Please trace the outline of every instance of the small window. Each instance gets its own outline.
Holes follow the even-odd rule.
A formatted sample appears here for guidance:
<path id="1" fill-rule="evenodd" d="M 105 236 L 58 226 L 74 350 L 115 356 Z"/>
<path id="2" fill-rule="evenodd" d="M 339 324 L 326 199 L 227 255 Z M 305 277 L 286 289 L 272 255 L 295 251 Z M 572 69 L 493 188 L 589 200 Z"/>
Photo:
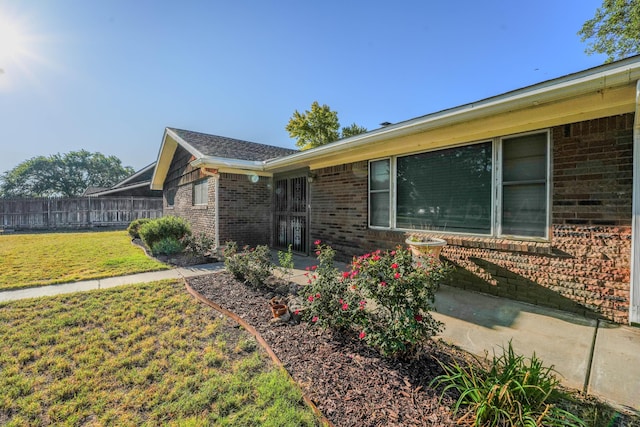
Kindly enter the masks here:
<path id="1" fill-rule="evenodd" d="M 501 234 L 506 235 L 537 237 L 546 237 L 547 231 L 547 136 L 546 132 L 510 138 L 502 139 L 502 162 L 503 166 L 502 181 L 502 209 Z"/>
<path id="2" fill-rule="evenodd" d="M 176 188 L 172 188 L 165 190 L 165 197 L 166 205 L 169 207 L 173 207 L 175 202 Z"/>
<path id="3" fill-rule="evenodd" d="M 379 227 L 390 228 L 390 159 L 384 159 L 370 162 L 369 169 L 369 224 L 373 227 Z"/>
<path id="4" fill-rule="evenodd" d="M 193 183 L 193 205 L 208 205 L 208 179 L 204 179 Z"/>

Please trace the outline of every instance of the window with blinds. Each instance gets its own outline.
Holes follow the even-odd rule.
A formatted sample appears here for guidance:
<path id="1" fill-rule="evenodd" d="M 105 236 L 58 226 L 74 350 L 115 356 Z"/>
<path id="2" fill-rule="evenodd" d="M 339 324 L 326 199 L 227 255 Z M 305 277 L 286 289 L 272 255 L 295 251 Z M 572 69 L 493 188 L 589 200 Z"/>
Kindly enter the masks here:
<path id="1" fill-rule="evenodd" d="M 535 238 L 548 238 L 549 206 L 548 196 L 549 180 L 549 131 L 506 137 L 457 147 L 371 161 L 369 165 L 369 227 L 472 234 L 477 235 Z"/>
<path id="2" fill-rule="evenodd" d="M 470 145 L 397 158 L 397 211 L 396 224 L 398 228 L 485 234 L 491 234 L 491 191 L 492 169 L 492 142 Z"/>

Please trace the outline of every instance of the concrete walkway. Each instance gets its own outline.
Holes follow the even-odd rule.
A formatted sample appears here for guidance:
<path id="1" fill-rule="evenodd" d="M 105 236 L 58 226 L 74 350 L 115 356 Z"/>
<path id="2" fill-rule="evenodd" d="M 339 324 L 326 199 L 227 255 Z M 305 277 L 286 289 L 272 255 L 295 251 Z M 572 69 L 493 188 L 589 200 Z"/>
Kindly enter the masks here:
<path id="1" fill-rule="evenodd" d="M 224 269 L 223 263 L 213 263 L 194 266 L 122 276 L 54 285 L 6 291 L 0 291 L 0 302 L 12 301 L 22 299 L 56 295 L 76 292 L 110 288 L 123 285 L 150 282 L 168 279 L 177 279 L 190 277 L 212 273 Z"/>
<path id="2" fill-rule="evenodd" d="M 585 318 L 572 314 L 450 287 L 442 286 L 437 295 L 434 317 L 445 324 L 445 329 L 439 338 L 479 356 L 501 352 L 500 346 L 507 346 L 510 339 L 516 352 L 529 357 L 535 352 L 547 366 L 554 365 L 564 384 L 575 389 L 584 390 L 609 402 L 637 413 L 640 409 L 640 329 Z M 0 302 L 112 287 L 159 280 L 191 277 L 210 273 L 225 268 L 222 263 L 210 264 L 127 276 L 18 290 L 0 292 Z M 295 268 L 292 280 L 301 284 L 306 283 L 305 268 L 316 263 L 315 258 L 294 256 Z M 338 268 L 345 268 L 345 264 L 338 264 Z"/>

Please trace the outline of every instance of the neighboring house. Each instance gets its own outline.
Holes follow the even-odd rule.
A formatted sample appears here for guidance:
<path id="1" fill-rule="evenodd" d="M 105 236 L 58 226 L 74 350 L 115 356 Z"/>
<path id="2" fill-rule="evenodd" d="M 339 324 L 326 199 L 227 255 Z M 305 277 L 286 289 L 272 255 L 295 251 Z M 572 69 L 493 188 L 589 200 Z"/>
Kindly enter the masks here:
<path id="1" fill-rule="evenodd" d="M 205 230 L 223 243 L 229 238 L 244 244 L 264 243 L 283 249 L 290 244 L 298 251 L 307 253 L 317 238 L 335 248 L 343 260 L 376 248 L 389 249 L 403 243 L 408 235 L 418 233 L 445 238 L 448 243 L 441 255 L 457 267 L 453 285 L 593 316 L 601 316 L 620 323 L 640 323 L 640 175 L 633 173 L 640 170 L 640 137 L 639 102 L 636 97 L 640 71 L 640 57 L 633 57 L 480 101 L 395 124 L 303 152 L 277 149 L 261 156 L 246 154 L 242 142 L 172 129 L 166 129 L 151 188 L 164 191 L 165 212 L 187 217 L 196 229 Z M 205 141 L 218 141 L 210 152 Z"/>
<path id="2" fill-rule="evenodd" d="M 156 163 L 154 162 L 138 171 L 110 188 L 88 187 L 83 194 L 83 196 L 102 197 L 162 197 L 162 191 L 150 189 L 150 185 Z"/>

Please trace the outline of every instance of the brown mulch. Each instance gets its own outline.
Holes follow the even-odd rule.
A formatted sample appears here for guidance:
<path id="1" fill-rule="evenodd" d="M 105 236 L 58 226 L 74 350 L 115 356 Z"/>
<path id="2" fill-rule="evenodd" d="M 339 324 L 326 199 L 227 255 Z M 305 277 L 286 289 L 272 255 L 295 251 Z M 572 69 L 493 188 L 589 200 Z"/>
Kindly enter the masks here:
<path id="1" fill-rule="evenodd" d="M 253 289 L 235 280 L 229 273 L 222 272 L 188 279 L 189 285 L 203 296 L 241 317 L 261 334 L 288 371 L 325 416 L 336 426 L 442 426 L 455 425 L 449 412 L 451 401 L 446 398 L 441 402 L 439 393 L 429 386 L 430 381 L 442 371 L 436 360 L 449 361 L 454 350 L 434 342 L 430 344 L 424 355 L 414 360 L 398 361 L 386 359 L 367 347 L 355 335 L 334 333 L 291 322 L 283 325 L 273 325 L 269 321 L 272 317 L 268 304 L 269 300 L 276 294 L 268 289 Z"/>

